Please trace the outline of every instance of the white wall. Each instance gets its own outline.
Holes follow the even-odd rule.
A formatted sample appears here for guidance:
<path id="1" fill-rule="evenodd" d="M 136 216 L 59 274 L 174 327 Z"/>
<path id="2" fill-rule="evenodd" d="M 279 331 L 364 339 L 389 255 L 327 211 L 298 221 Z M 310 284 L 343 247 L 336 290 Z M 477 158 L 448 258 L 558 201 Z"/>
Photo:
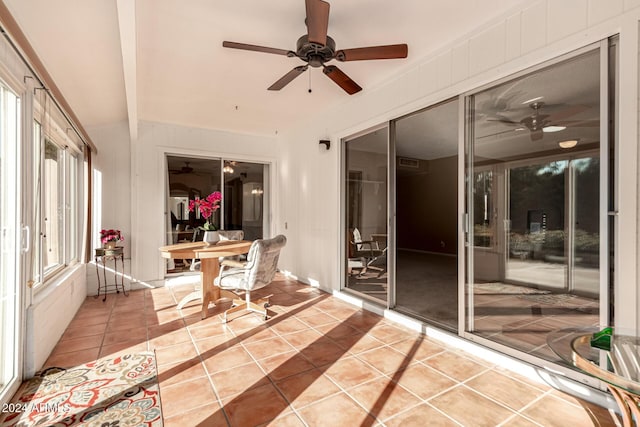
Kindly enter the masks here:
<path id="1" fill-rule="evenodd" d="M 64 274 L 36 295 L 33 302 L 26 311 L 27 323 L 25 345 L 26 349 L 24 361 L 25 365 L 25 377 L 30 377 L 42 367 L 86 297 L 86 289 L 85 276 L 86 264 L 80 264 L 66 270 Z"/>
<path id="2" fill-rule="evenodd" d="M 638 224 L 636 204 L 638 196 L 637 145 L 638 101 L 638 0 L 566 0 L 560 1 L 546 0 L 533 2 L 522 9 L 489 23 L 484 23 L 475 31 L 430 56 L 382 86 L 365 89 L 336 108 L 322 114 L 281 135 L 281 171 L 277 192 L 281 195 L 279 227 L 288 222 L 290 235 L 287 254 L 281 258 L 281 267 L 291 271 L 301 280 L 314 279 L 325 289 L 338 289 L 340 285 L 340 259 L 341 238 L 339 233 L 341 200 L 340 183 L 340 139 L 413 111 L 471 90 L 620 32 L 620 86 L 624 88 L 620 94 L 617 110 L 624 112 L 620 119 L 619 173 L 615 180 L 626 183 L 620 190 L 618 228 L 626 230 L 616 234 L 616 263 L 617 278 L 616 301 L 623 299 L 624 312 L 634 319 L 640 296 L 636 293 L 638 256 L 636 231 Z M 331 151 L 318 150 L 318 139 L 332 139 Z M 616 317 L 619 321 L 624 315 L 617 311 Z"/>
<path id="3" fill-rule="evenodd" d="M 91 255 L 96 248 L 102 247 L 99 231 L 103 229 L 120 229 L 125 240 L 118 244 L 124 247 L 124 269 L 118 261 L 118 283 L 124 282 L 126 289 L 130 289 L 131 257 L 131 176 L 130 143 L 128 123 L 122 122 L 117 124 L 87 128 L 87 131 L 98 149 L 98 154 L 93 156 L 92 161 L 94 170 L 93 175 L 93 207 L 92 242 Z M 88 295 L 96 295 L 98 290 L 98 281 L 95 263 L 92 256 L 86 270 L 86 286 Z M 112 260 L 108 260 L 105 272 L 99 265 L 100 282 L 104 282 L 104 272 L 108 284 L 115 283 L 115 274 Z"/>
<path id="4" fill-rule="evenodd" d="M 165 244 L 166 165 L 164 160 L 166 153 L 211 157 L 227 157 L 236 160 L 267 162 L 273 164 L 271 176 L 277 176 L 278 170 L 276 158 L 278 150 L 275 137 L 257 136 L 155 123 L 142 121 L 139 125 L 138 139 L 131 152 L 134 173 L 131 183 L 132 194 L 131 213 L 131 260 L 132 280 L 143 281 L 155 280 L 164 277 L 164 260 L 160 258 L 158 248 Z M 276 199 L 271 201 L 272 217 L 277 207 Z M 271 231 L 272 235 L 279 231 L 276 225 Z"/>

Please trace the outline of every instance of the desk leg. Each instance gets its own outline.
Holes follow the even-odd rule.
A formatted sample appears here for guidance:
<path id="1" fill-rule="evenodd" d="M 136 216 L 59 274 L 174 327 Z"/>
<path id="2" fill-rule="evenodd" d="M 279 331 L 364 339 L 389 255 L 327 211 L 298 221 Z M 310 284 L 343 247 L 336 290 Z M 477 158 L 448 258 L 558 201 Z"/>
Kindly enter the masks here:
<path id="1" fill-rule="evenodd" d="M 639 397 L 619 388 L 616 387 L 610 384 L 606 384 L 616 401 L 621 411 L 623 424 L 624 427 L 631 427 L 635 426 L 633 419 L 640 420 L 640 411 L 639 407 L 640 401 Z"/>
<path id="2" fill-rule="evenodd" d="M 202 291 L 203 298 L 201 318 L 206 318 L 209 304 L 212 301 L 217 301 L 220 297 L 220 288 L 214 285 L 214 279 L 219 275 L 219 262 L 218 258 L 206 258 L 201 260 L 201 269 Z"/>

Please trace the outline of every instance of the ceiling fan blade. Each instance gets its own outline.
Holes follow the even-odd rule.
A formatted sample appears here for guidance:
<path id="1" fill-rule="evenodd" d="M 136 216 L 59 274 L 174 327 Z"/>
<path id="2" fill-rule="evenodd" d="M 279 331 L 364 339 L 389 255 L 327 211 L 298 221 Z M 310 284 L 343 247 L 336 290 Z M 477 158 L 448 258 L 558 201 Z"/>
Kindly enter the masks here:
<path id="1" fill-rule="evenodd" d="M 380 59 L 391 59 L 406 58 L 408 54 L 408 48 L 407 44 L 396 44 L 394 45 L 372 46 L 370 47 L 356 48 L 340 50 L 336 52 L 336 59 L 340 61 L 375 60 Z"/>
<path id="2" fill-rule="evenodd" d="M 559 121 L 554 121 L 553 124 L 570 127 L 600 127 L 600 120 L 561 120 Z"/>
<path id="3" fill-rule="evenodd" d="M 308 65 L 300 66 L 296 67 L 290 71 L 269 87 L 268 90 L 276 91 L 281 89 L 284 87 L 301 74 L 308 69 Z"/>
<path id="4" fill-rule="evenodd" d="M 562 120 L 582 112 L 589 109 L 589 107 L 584 105 L 573 105 L 575 106 L 570 106 L 554 113 L 550 114 L 549 119 L 551 121 L 557 121 Z"/>
<path id="5" fill-rule="evenodd" d="M 514 133 L 516 129 L 511 129 L 507 130 L 501 131 L 498 132 L 480 136 L 476 136 L 476 139 L 479 140 L 488 138 L 492 137 L 501 138 L 506 135 L 506 136 L 513 135 L 517 135 Z"/>
<path id="6" fill-rule="evenodd" d="M 308 30 L 308 38 L 309 42 L 318 44 L 324 46 L 326 45 L 328 28 L 329 13 L 330 7 L 329 3 L 322 0 L 305 0 L 306 6 L 306 23 Z"/>
<path id="7" fill-rule="evenodd" d="M 237 49 L 253 51 L 267 53 L 275 54 L 287 56 L 296 56 L 293 52 L 287 50 L 261 46 L 242 43 L 233 42 L 229 41 L 223 41 L 223 47 Z"/>
<path id="8" fill-rule="evenodd" d="M 487 119 L 486 122 L 494 122 L 501 123 L 505 124 L 510 125 L 522 126 L 522 123 L 505 118 L 499 118 L 494 119 Z"/>
<path id="9" fill-rule="evenodd" d="M 352 95 L 362 90 L 362 88 L 336 66 L 331 65 L 329 66 L 325 66 L 323 69 L 324 74 L 326 75 L 337 84 L 346 92 L 350 95 Z"/>

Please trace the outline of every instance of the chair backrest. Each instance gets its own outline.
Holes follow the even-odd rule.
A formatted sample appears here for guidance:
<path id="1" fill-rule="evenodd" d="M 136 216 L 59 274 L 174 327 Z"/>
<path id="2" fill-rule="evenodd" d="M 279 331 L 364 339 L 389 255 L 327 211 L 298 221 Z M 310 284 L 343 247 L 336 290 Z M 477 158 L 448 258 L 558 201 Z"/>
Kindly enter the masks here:
<path id="1" fill-rule="evenodd" d="M 363 245 L 359 243 L 363 241 L 362 240 L 361 234 L 358 228 L 354 228 L 353 231 L 353 241 L 355 244 L 356 250 L 360 251 L 361 250 Z"/>
<path id="2" fill-rule="evenodd" d="M 245 272 L 244 283 L 245 289 L 251 290 L 260 288 L 269 284 L 274 278 L 277 268 L 280 251 L 286 244 L 286 237 L 283 235 L 279 235 L 271 239 L 259 239 L 254 241 L 251 246 L 247 258 L 247 266 Z"/>
<path id="3" fill-rule="evenodd" d="M 240 240 L 244 239 L 244 231 L 242 230 L 219 230 L 219 235 L 222 241 L 223 240 Z"/>

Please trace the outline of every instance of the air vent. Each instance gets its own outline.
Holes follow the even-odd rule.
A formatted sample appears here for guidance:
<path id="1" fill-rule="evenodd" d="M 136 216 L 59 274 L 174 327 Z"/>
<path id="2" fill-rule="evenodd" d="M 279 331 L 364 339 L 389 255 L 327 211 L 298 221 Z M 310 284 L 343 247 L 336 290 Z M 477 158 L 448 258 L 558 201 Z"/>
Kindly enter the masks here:
<path id="1" fill-rule="evenodd" d="M 408 168 L 412 168 L 416 169 L 420 167 L 418 159 L 408 158 L 404 157 L 400 157 L 398 160 L 398 166 Z"/>

